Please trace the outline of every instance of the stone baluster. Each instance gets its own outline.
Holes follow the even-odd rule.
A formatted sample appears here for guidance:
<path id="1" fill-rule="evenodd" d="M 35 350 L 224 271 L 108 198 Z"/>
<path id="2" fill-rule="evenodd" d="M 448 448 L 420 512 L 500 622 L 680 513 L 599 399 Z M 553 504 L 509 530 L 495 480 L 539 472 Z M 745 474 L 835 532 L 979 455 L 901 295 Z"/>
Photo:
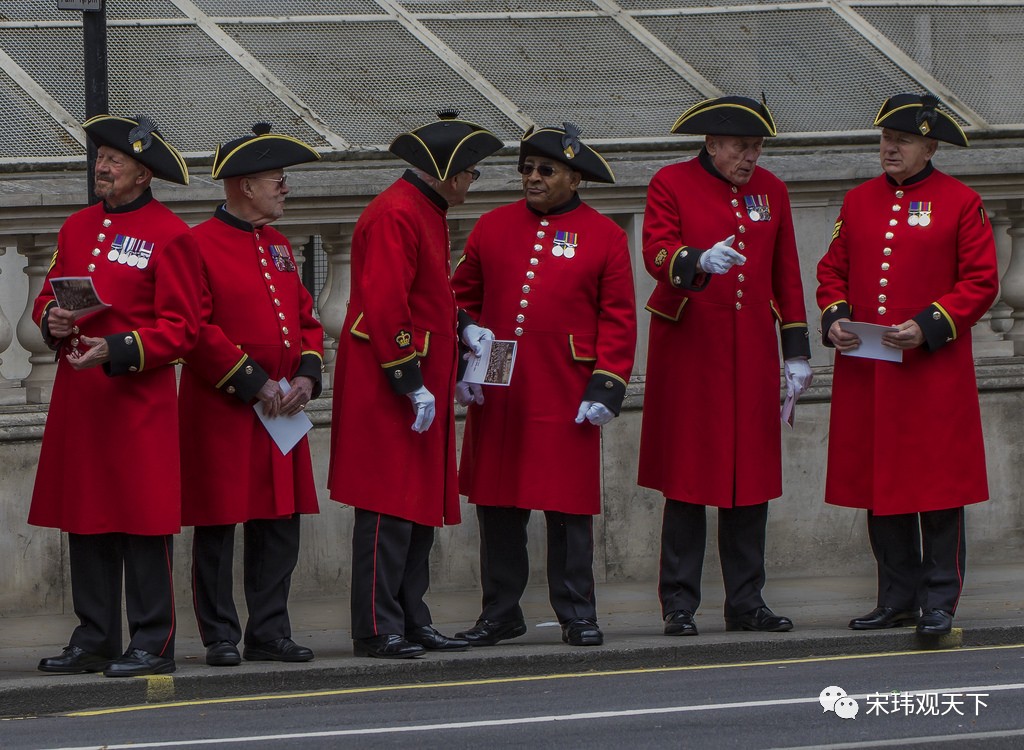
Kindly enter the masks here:
<path id="1" fill-rule="evenodd" d="M 26 257 L 27 265 L 24 271 L 28 277 L 29 283 L 26 306 L 16 328 L 19 343 L 29 354 L 30 373 L 22 382 L 25 389 L 25 398 L 28 403 L 49 403 L 57 367 L 54 354 L 43 341 L 40 330 L 32 319 L 32 313 L 34 302 L 42 287 L 56 244 L 56 234 L 38 234 L 34 235 L 20 235 L 17 239 L 17 251 Z"/>
<path id="2" fill-rule="evenodd" d="M 307 259 L 305 255 L 306 248 L 311 238 L 316 232 L 315 228 L 307 226 L 281 226 L 275 228 L 286 236 L 291 246 L 297 267 L 297 272 L 301 278 L 303 277 L 304 265 Z"/>
<path id="3" fill-rule="evenodd" d="M 0 352 L 5 352 L 11 344 L 13 340 L 13 329 L 5 312 L 0 305 Z M 19 384 L 18 381 L 9 379 L 0 375 L 0 389 L 7 395 L 10 389 Z M 0 256 L 6 255 L 8 245 L 4 244 L 0 246 Z M 3 365 L 3 359 L 0 359 L 0 365 Z M 5 397 L 2 402 L 8 402 Z M 19 399 L 21 394 L 17 394 Z"/>
<path id="4" fill-rule="evenodd" d="M 1003 340 L 1003 334 L 995 330 L 992 323 L 994 305 L 979 320 L 972 329 L 972 337 L 973 353 L 975 358 L 987 358 L 1013 355 L 1013 343 Z M 993 215 L 990 217 L 998 254 L 1001 239 L 1009 240 L 1006 230 L 1009 225 L 1009 220 L 1001 216 L 997 218 Z M 997 296 L 996 304 L 1000 303 Z"/>
<path id="5" fill-rule="evenodd" d="M 1004 334 L 1004 338 L 1013 342 L 1015 355 L 1024 353 L 1024 208 L 1021 200 L 1012 200 L 1007 202 L 1007 216 L 1010 226 L 1007 232 L 1010 238 L 1010 258 L 1002 280 L 1002 300 L 1012 311 L 1010 317 L 1012 325 Z"/>
<path id="6" fill-rule="evenodd" d="M 348 224 L 342 225 L 321 225 L 320 232 L 322 247 L 327 258 L 328 268 L 327 278 L 317 300 L 317 307 L 320 319 L 325 331 L 325 366 L 324 389 L 334 386 L 332 381 L 336 360 L 338 343 L 340 338 L 349 298 L 351 278 L 351 241 L 354 225 Z"/>
<path id="7" fill-rule="evenodd" d="M 1011 238 L 1008 231 L 1011 225 L 1010 219 L 1003 209 L 990 215 L 996 246 L 1000 279 L 1004 278 L 1011 256 Z M 993 330 L 1003 339 L 1003 334 L 1008 331 L 1012 324 L 1012 309 L 1002 300 L 1002 287 L 999 297 L 990 311 L 990 324 Z"/>

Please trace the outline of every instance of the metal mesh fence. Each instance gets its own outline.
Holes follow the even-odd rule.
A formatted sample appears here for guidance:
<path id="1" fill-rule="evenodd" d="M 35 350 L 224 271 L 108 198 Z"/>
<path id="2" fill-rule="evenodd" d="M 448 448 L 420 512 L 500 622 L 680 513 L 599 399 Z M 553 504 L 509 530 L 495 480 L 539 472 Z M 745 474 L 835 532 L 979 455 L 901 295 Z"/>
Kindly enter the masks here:
<path id="1" fill-rule="evenodd" d="M 321 148 L 375 149 L 388 143 L 395 134 L 431 120 L 439 107 L 454 106 L 509 141 L 520 137 L 522 121 L 549 124 L 572 118 L 594 139 L 661 140 L 680 111 L 715 91 L 767 97 L 784 134 L 867 130 L 881 100 L 894 93 L 946 87 L 948 103 L 967 128 L 1024 128 L 1024 5 L 997 0 L 981 4 L 943 0 L 743 0 L 734 4 L 709 0 L 620 0 L 609 8 L 592 0 L 395 0 L 396 20 L 390 3 L 359 0 L 192 0 L 199 11 L 223 22 L 210 33 L 168 0 L 107 0 L 111 111 L 151 114 L 184 152 L 206 152 L 262 119 Z M 81 153 L 65 135 L 46 97 L 35 97 L 16 83 L 26 75 L 74 117 L 84 117 L 82 13 L 57 11 L 55 0 L 1 0 L 0 17 L 0 97 L 12 113 L 0 129 L 2 162 Z M 308 15 L 333 16 L 333 20 L 302 21 Z M 239 55 L 223 36 L 244 48 Z"/>
<path id="2" fill-rule="evenodd" d="M 450 0 L 446 2 L 433 0 L 399 0 L 402 6 L 412 14 L 425 13 L 445 13 L 452 14 L 472 12 L 477 13 L 502 13 L 535 12 L 549 13 L 558 12 L 594 12 L 596 9 L 593 3 L 585 0 Z"/>
<path id="3" fill-rule="evenodd" d="M 372 0 L 261 0 L 257 4 L 251 0 L 193 0 L 196 6 L 205 13 L 212 16 L 237 16 L 246 17 L 320 15 L 353 15 L 384 14 L 383 8 Z"/>
<path id="4" fill-rule="evenodd" d="M 763 91 L 782 133 L 857 130 L 869 128 L 880 103 L 893 93 L 918 90 L 922 87 L 829 9 L 805 9 L 738 12 L 670 17 L 641 17 L 640 22 L 696 68 L 722 92 L 759 98 Z"/>
<path id="5" fill-rule="evenodd" d="M 82 153 L 82 147 L 32 99 L 5 74 L 0 73 L 0 107 L 5 114 L 0 120 L 0 159 L 18 159 L 29 153 L 59 157 L 66 157 Z"/>
<path id="6" fill-rule="evenodd" d="M 895 6 L 856 8 L 857 12 L 883 33 L 908 55 L 953 91 L 969 106 L 993 124 L 1006 125 L 1024 121 L 1024 65 L 1024 6 L 903 7 Z"/>
<path id="7" fill-rule="evenodd" d="M 62 21 L 81 22 L 82 12 L 58 10 L 56 0 L 4 0 L 0 5 L 0 21 Z M 121 19 L 182 18 L 184 14 L 168 0 L 107 0 L 105 7 L 106 16 L 113 20 Z"/>
<path id="8" fill-rule="evenodd" d="M 519 136 L 513 122 L 397 23 L 384 21 L 367 23 L 252 25 L 225 27 L 226 31 L 283 81 L 337 133 L 351 143 L 365 145 L 387 144 L 399 133 L 433 120 L 438 109 L 449 105 L 460 109 L 464 117 L 479 123 L 505 137 Z M 313 48 L 307 43 L 312 34 L 319 40 Z"/>
<path id="9" fill-rule="evenodd" d="M 500 90 L 506 91 L 538 124 L 547 125 L 571 119 L 582 127 L 585 135 L 595 138 L 664 136 L 683 107 L 703 98 L 647 48 L 608 18 L 543 19 L 517 18 L 504 21 L 502 35 L 493 34 L 494 23 L 475 20 L 431 20 L 423 22 Z"/>

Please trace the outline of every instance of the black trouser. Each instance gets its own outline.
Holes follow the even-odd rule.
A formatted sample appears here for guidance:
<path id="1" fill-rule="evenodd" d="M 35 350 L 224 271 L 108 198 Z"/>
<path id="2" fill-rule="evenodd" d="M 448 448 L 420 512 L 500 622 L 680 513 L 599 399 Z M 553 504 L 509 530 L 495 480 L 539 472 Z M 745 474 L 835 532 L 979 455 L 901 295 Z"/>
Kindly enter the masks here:
<path id="1" fill-rule="evenodd" d="M 756 505 L 718 509 L 718 545 L 725 588 L 725 617 L 738 616 L 765 605 L 761 594 L 765 581 L 765 541 L 768 506 L 767 502 Z M 696 612 L 701 600 L 701 584 L 707 529 L 705 506 L 666 498 L 662 530 L 659 590 L 663 616 L 678 610 Z"/>
<path id="2" fill-rule="evenodd" d="M 424 600 L 429 584 L 429 557 L 434 537 L 434 528 L 396 517 L 356 508 L 355 512 L 352 549 L 351 634 L 354 640 L 389 634 L 404 634 L 407 630 L 431 624 L 430 611 Z"/>
<path id="3" fill-rule="evenodd" d="M 300 516 L 296 515 L 280 519 L 253 519 L 243 524 L 243 578 L 248 617 L 244 635 L 244 643 L 254 645 L 292 636 L 287 608 L 291 577 L 297 563 L 300 541 Z M 233 568 L 235 524 L 195 527 L 193 541 L 192 584 L 194 608 L 202 641 L 206 646 L 222 640 L 238 644 L 242 634 L 233 597 Z"/>
<path id="4" fill-rule="evenodd" d="M 498 622 L 518 621 L 524 619 L 520 601 L 528 581 L 529 567 L 527 544 L 527 527 L 531 512 L 527 509 L 476 505 L 480 532 L 481 578 L 483 593 L 481 618 Z M 576 619 L 597 620 L 593 570 L 593 516 L 544 511 L 547 532 L 547 577 L 550 602 L 559 622 L 564 624 Z"/>
<path id="5" fill-rule="evenodd" d="M 168 658 L 174 657 L 175 616 L 172 571 L 172 535 L 147 536 L 121 533 L 108 533 L 87 535 L 68 533 L 73 605 L 80 622 L 70 638 L 70 643 L 90 653 L 112 658 L 122 655 L 121 591 L 123 583 L 130 638 L 129 649 L 139 649 Z"/>
<path id="6" fill-rule="evenodd" d="M 964 510 L 957 508 L 896 515 L 878 515 L 869 511 L 867 515 L 868 535 L 877 564 L 878 578 L 877 605 L 903 610 L 940 609 L 954 614 L 962 590 L 966 552 L 964 525 Z"/>

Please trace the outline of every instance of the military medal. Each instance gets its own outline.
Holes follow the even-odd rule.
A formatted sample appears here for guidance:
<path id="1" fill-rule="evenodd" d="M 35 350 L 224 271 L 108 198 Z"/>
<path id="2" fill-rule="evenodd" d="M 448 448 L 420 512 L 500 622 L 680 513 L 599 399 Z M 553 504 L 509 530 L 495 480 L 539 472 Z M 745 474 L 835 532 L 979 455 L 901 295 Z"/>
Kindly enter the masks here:
<path id="1" fill-rule="evenodd" d="M 907 221 L 909 226 L 915 226 L 926 227 L 930 225 L 931 221 L 932 206 L 931 202 L 921 201 L 911 201 L 909 209 L 909 213 Z"/>
<path id="2" fill-rule="evenodd" d="M 762 195 L 744 196 L 745 207 L 751 221 L 758 222 L 764 221 L 765 222 L 770 221 L 771 215 L 768 196 L 766 194 Z"/>
<path id="3" fill-rule="evenodd" d="M 287 246 L 281 245 L 270 245 L 269 250 L 274 262 L 275 267 L 278 271 L 285 272 L 294 272 L 296 267 L 288 252 Z"/>
<path id="4" fill-rule="evenodd" d="M 118 234 L 114 239 L 107 257 L 109 261 L 141 269 L 146 269 L 149 259 L 155 246 L 154 242 L 141 240 L 130 236 Z"/>
<path id="5" fill-rule="evenodd" d="M 555 257 L 563 257 L 570 259 L 575 256 L 578 243 L 578 233 L 565 231 L 557 231 L 554 238 L 554 243 L 552 249 L 552 255 Z"/>

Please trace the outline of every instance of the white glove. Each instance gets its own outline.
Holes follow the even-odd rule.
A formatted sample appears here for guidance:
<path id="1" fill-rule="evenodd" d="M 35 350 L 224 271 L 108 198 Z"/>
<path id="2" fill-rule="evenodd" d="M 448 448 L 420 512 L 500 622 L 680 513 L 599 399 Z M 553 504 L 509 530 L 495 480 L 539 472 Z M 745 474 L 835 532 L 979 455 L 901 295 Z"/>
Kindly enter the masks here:
<path id="1" fill-rule="evenodd" d="M 585 419 L 595 426 L 601 426 L 611 421 L 615 415 L 603 403 L 585 400 L 581 402 L 575 421 L 578 424 L 582 424 Z"/>
<path id="2" fill-rule="evenodd" d="M 491 330 L 474 324 L 469 324 L 463 330 L 462 337 L 462 341 L 472 352 L 475 357 L 480 357 L 482 352 L 481 342 L 485 340 L 494 340 L 495 336 Z"/>
<path id="3" fill-rule="evenodd" d="M 463 406 L 467 406 L 473 403 L 480 405 L 484 404 L 484 398 L 482 389 L 480 385 L 476 383 L 470 383 L 463 381 L 457 381 L 455 388 L 455 398 L 458 403 Z"/>
<path id="4" fill-rule="evenodd" d="M 812 370 L 806 358 L 787 358 L 784 363 L 785 376 L 787 387 L 787 394 L 799 396 L 805 392 L 811 384 L 812 378 Z"/>
<path id="5" fill-rule="evenodd" d="M 435 416 L 435 398 L 425 386 L 418 387 L 418 389 L 407 394 L 411 402 L 416 413 L 416 419 L 411 428 L 418 433 L 424 433 L 431 425 Z"/>
<path id="6" fill-rule="evenodd" d="M 745 257 L 731 247 L 736 235 L 732 235 L 717 244 L 700 255 L 699 264 L 704 273 L 724 274 L 734 265 L 742 265 L 747 261 Z"/>

